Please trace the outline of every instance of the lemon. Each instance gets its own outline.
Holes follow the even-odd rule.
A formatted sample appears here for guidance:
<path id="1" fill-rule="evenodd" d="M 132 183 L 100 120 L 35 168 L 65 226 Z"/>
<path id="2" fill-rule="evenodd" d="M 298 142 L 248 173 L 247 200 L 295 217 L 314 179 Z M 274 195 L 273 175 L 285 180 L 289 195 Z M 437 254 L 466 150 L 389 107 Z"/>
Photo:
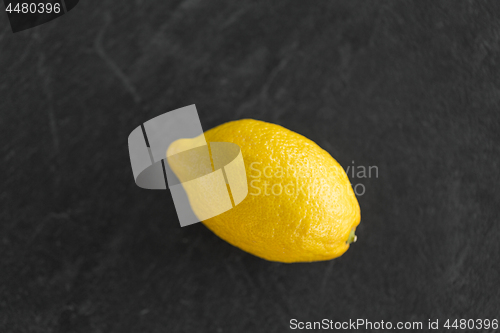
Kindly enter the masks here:
<path id="1" fill-rule="evenodd" d="M 204 133 L 207 142 L 232 142 L 240 147 L 244 162 L 248 186 L 248 194 L 244 200 L 231 209 L 219 215 L 202 221 L 204 225 L 221 238 L 240 249 L 267 260 L 288 263 L 328 260 L 341 256 L 356 238 L 354 232 L 360 221 L 360 207 L 345 171 L 331 155 L 312 141 L 301 135 L 278 125 L 250 119 L 244 119 L 223 124 Z M 169 149 L 170 153 L 180 150 L 179 145 L 188 145 L 190 140 L 198 144 L 199 138 L 192 139 L 183 139 L 173 143 Z M 172 170 L 179 176 L 183 171 L 173 165 Z M 188 197 L 194 197 L 195 193 L 188 193 Z"/>

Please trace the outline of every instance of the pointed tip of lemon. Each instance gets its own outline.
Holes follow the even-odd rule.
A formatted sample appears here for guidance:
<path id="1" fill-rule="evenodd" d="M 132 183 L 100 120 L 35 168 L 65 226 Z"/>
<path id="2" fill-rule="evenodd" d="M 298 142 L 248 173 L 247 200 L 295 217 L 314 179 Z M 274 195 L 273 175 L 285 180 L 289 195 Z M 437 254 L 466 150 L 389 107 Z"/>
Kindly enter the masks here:
<path id="1" fill-rule="evenodd" d="M 357 240 L 357 235 L 355 235 L 355 228 L 353 228 L 350 233 L 346 242 L 348 244 L 355 243 Z"/>

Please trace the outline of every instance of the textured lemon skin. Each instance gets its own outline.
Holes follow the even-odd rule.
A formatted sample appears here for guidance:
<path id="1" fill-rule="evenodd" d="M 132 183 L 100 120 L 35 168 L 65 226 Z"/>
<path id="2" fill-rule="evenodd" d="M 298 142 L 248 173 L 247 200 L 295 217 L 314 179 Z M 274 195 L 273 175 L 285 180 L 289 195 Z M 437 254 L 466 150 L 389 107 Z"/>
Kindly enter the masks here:
<path id="1" fill-rule="evenodd" d="M 236 247 L 267 260 L 287 263 L 329 260 L 340 256 L 350 247 L 346 242 L 352 229 L 360 223 L 360 208 L 348 178 L 343 169 L 331 155 L 312 141 L 299 134 L 278 125 L 250 119 L 244 119 L 223 124 L 206 132 L 205 137 L 208 142 L 233 142 L 240 146 L 245 164 L 250 194 L 239 204 L 228 211 L 202 222 L 217 235 Z"/>

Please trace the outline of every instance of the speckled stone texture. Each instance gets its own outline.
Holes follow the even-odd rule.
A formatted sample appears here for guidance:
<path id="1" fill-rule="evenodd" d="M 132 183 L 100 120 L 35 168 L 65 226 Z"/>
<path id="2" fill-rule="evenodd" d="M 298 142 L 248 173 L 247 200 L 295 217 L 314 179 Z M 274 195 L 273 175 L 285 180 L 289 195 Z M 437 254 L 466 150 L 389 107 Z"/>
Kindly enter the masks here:
<path id="1" fill-rule="evenodd" d="M 329 319 L 339 321 L 362 318 L 374 321 L 422 321 L 451 318 L 500 318 L 500 234 L 499 213 L 500 121 L 500 1 L 296 1 L 104 0 L 84 1 L 63 17 L 34 29 L 12 34 L 5 13 L 0 19 L 0 332 L 218 332 L 288 332 L 292 317 L 302 321 Z M 352 179 L 353 184 L 363 184 L 366 192 L 359 197 L 362 221 L 357 231 L 358 241 L 341 258 L 326 262 L 293 265 L 268 262 L 243 252 L 222 241 L 201 224 L 180 228 L 169 191 L 144 191 L 134 184 L 127 149 L 127 136 L 137 125 L 161 113 L 195 103 L 205 130 L 225 122 L 248 117 L 276 123 L 307 136 L 329 152 L 344 166 L 378 166 L 378 177 Z"/>

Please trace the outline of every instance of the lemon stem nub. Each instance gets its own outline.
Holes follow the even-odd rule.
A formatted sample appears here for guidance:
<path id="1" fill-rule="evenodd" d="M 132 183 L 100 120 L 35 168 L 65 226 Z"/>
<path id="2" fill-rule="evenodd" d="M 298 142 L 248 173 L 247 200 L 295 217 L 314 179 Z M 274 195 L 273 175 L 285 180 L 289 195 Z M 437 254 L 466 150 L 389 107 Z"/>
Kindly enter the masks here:
<path id="1" fill-rule="evenodd" d="M 357 240 L 357 236 L 355 234 L 355 229 L 353 228 L 350 233 L 348 239 L 346 243 L 348 244 L 353 243 L 355 243 Z"/>

